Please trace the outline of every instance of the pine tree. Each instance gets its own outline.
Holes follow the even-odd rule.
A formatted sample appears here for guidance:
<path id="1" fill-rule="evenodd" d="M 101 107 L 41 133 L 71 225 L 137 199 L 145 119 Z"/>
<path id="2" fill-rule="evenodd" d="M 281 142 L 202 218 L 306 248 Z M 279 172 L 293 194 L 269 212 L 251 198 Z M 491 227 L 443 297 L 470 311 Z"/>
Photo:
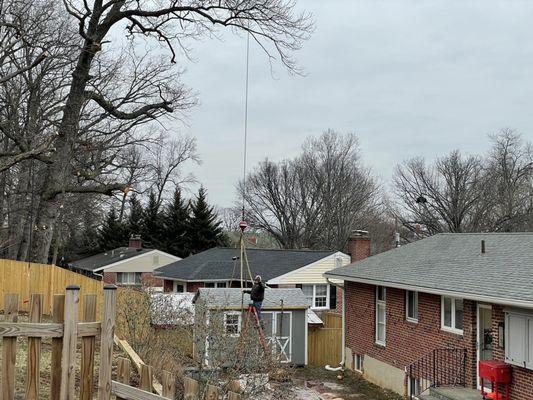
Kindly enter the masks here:
<path id="1" fill-rule="evenodd" d="M 106 218 L 98 232 L 98 246 L 100 251 L 105 251 L 125 246 L 128 240 L 128 235 L 124 225 L 119 220 L 114 208 L 111 208 Z"/>
<path id="2" fill-rule="evenodd" d="M 189 238 L 191 242 L 191 252 L 196 253 L 221 245 L 225 245 L 226 239 L 221 227 L 221 223 L 218 219 L 213 207 L 208 205 L 206 198 L 207 191 L 202 187 L 199 190 L 196 200 L 191 202 L 191 216 L 189 224 Z"/>
<path id="3" fill-rule="evenodd" d="M 180 189 L 177 187 L 174 193 L 173 200 L 166 208 L 164 215 L 164 251 L 183 258 L 190 255 L 190 243 L 188 235 L 189 231 L 188 227 L 189 223 L 189 204 L 182 198 Z"/>
<path id="4" fill-rule="evenodd" d="M 164 220 L 158 205 L 155 193 L 151 191 L 149 196 L 149 200 L 143 213 L 142 236 L 144 241 L 148 242 L 148 244 L 154 248 L 160 249 L 163 247 L 164 237 Z"/>
<path id="5" fill-rule="evenodd" d="M 133 194 L 129 201 L 130 208 L 129 213 L 127 224 L 128 236 L 136 235 L 141 235 L 143 228 L 143 223 L 144 211 L 142 205 L 135 194 Z"/>

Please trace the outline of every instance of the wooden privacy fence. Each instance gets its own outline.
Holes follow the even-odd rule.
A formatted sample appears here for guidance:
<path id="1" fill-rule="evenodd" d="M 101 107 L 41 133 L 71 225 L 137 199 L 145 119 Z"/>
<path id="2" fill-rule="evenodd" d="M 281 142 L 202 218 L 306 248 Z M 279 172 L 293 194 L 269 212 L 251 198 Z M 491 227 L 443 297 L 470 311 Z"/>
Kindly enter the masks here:
<path id="1" fill-rule="evenodd" d="M 308 363 L 315 366 L 336 365 L 341 361 L 342 353 L 342 316 L 334 313 L 324 313 L 321 317 L 324 323 L 324 327 L 315 329 L 310 329 L 308 333 Z"/>
<path id="2" fill-rule="evenodd" d="M 112 380 L 113 344 L 116 309 L 116 287 L 111 285 L 104 287 L 102 321 L 96 322 L 97 308 L 97 295 L 84 295 L 83 319 L 79 322 L 80 288 L 72 285 L 67 287 L 65 295 L 54 295 L 52 302 L 52 322 L 42 322 L 44 299 L 43 294 L 30 294 L 28 322 L 18 322 L 20 298 L 18 293 L 7 293 L 4 299 L 4 321 L 0 323 L 0 338 L 2 342 L 2 359 L 1 364 L 2 400 L 15 400 L 15 395 L 17 348 L 17 338 L 27 338 L 27 352 L 25 386 L 25 400 L 37 400 L 43 395 L 40 385 L 41 344 L 43 339 L 51 337 L 51 365 L 50 400 L 74 400 L 77 393 L 80 400 L 91 400 L 96 393 L 99 400 L 109 400 L 114 396 L 120 400 L 162 400 L 175 398 L 176 388 L 176 381 L 174 376 L 168 372 L 162 372 L 161 394 L 154 394 L 153 376 L 152 368 L 143 364 L 140 368 L 140 387 L 136 388 L 130 385 L 130 361 L 124 358 L 118 359 L 117 380 Z M 190 378 L 184 378 L 184 400 L 198 400 L 204 397 L 200 391 L 200 383 Z M 93 386 L 95 366 L 96 344 L 98 335 L 100 339 L 100 353 L 97 389 Z M 208 385 L 205 391 L 205 399 L 218 400 L 222 392 L 219 388 Z M 80 366 L 77 365 L 77 341 L 81 341 Z M 240 395 L 229 391 L 228 400 L 240 400 Z M 76 372 L 79 367 L 79 387 L 76 387 Z"/>
<path id="3" fill-rule="evenodd" d="M 17 293 L 21 302 L 19 306 L 19 310 L 25 312 L 29 311 L 31 293 L 39 293 L 43 294 L 42 304 L 43 314 L 50 315 L 52 311 L 54 293 L 64 293 L 64 288 L 70 285 L 76 285 L 81 287 L 81 303 L 80 312 L 83 310 L 84 294 L 95 294 L 97 304 L 101 306 L 103 299 L 103 282 L 83 275 L 72 272 L 54 265 L 31 263 L 16 261 L 12 260 L 0 259 L 0 309 L 4 309 L 4 299 L 6 293 Z M 101 307 L 97 307 L 98 313 Z"/>

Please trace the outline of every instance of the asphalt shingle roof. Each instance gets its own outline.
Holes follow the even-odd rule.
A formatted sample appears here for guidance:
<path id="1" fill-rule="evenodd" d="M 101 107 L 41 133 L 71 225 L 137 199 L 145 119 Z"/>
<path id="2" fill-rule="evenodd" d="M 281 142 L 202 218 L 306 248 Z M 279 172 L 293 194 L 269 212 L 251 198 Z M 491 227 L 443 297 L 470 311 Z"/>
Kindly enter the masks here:
<path id="1" fill-rule="evenodd" d="M 533 233 L 450 233 L 436 235 L 368 258 L 326 273 L 326 277 L 357 281 L 367 281 L 385 286 L 395 284 L 412 286 L 421 291 L 432 289 L 507 300 L 533 303 Z M 485 254 L 481 253 L 481 240 L 485 240 L 486 250 Z"/>
<path id="2" fill-rule="evenodd" d="M 188 257 L 157 269 L 155 274 L 166 278 L 190 281 L 240 279 L 240 260 L 233 261 L 233 257 L 240 257 L 240 249 L 217 247 Z M 273 278 L 298 269 L 335 253 L 334 251 L 289 250 L 275 249 L 247 249 L 247 253 L 251 271 L 253 276 L 260 275 L 265 282 Z"/>
<path id="3" fill-rule="evenodd" d="M 241 309 L 242 303 L 246 308 L 250 302 L 250 294 L 244 294 L 244 303 L 243 300 L 241 289 L 235 288 L 199 288 L 193 300 L 194 304 L 200 299 L 208 308 L 225 309 Z M 308 302 L 301 289 L 267 289 L 265 291 L 265 297 L 263 303 L 263 309 L 281 309 L 283 299 L 283 309 L 298 309 L 302 308 L 306 309 L 309 307 Z"/>
<path id="4" fill-rule="evenodd" d="M 137 256 L 155 250 L 153 249 L 141 248 L 141 249 L 125 247 L 119 247 L 119 248 L 111 250 L 82 259 L 71 262 L 70 265 L 76 268 L 89 271 L 93 271 L 99 268 L 107 266 L 123 260 Z"/>

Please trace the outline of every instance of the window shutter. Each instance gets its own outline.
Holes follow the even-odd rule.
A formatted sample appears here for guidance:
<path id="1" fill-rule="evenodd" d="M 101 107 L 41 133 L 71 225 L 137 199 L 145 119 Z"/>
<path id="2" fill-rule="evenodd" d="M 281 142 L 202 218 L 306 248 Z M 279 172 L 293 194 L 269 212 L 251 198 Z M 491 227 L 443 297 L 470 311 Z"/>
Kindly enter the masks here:
<path id="1" fill-rule="evenodd" d="M 337 287 L 334 285 L 329 285 L 330 287 L 330 309 L 336 309 L 337 301 Z"/>
<path id="2" fill-rule="evenodd" d="M 141 284 L 141 273 L 134 273 L 135 284 Z"/>
<path id="3" fill-rule="evenodd" d="M 506 339 L 507 337 L 506 350 L 506 361 L 518 365 L 525 366 L 527 354 L 526 353 L 526 347 L 527 317 L 515 314 L 507 314 L 506 328 L 507 332 Z"/>

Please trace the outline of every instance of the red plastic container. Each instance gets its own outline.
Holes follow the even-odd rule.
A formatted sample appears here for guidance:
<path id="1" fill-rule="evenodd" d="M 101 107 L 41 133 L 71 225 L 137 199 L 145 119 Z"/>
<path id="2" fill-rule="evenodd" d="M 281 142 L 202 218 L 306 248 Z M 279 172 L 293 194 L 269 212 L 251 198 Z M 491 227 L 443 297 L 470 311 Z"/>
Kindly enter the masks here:
<path id="1" fill-rule="evenodd" d="M 481 393 L 484 398 L 488 398 L 496 400 L 503 399 L 504 396 L 498 392 L 499 385 L 503 385 L 505 389 L 505 399 L 509 400 L 509 386 L 512 380 L 512 366 L 501 361 L 491 360 L 485 360 L 483 361 L 479 361 L 479 375 L 481 382 Z M 484 381 L 485 379 L 490 381 L 492 390 L 493 393 L 485 394 L 484 387 Z"/>

